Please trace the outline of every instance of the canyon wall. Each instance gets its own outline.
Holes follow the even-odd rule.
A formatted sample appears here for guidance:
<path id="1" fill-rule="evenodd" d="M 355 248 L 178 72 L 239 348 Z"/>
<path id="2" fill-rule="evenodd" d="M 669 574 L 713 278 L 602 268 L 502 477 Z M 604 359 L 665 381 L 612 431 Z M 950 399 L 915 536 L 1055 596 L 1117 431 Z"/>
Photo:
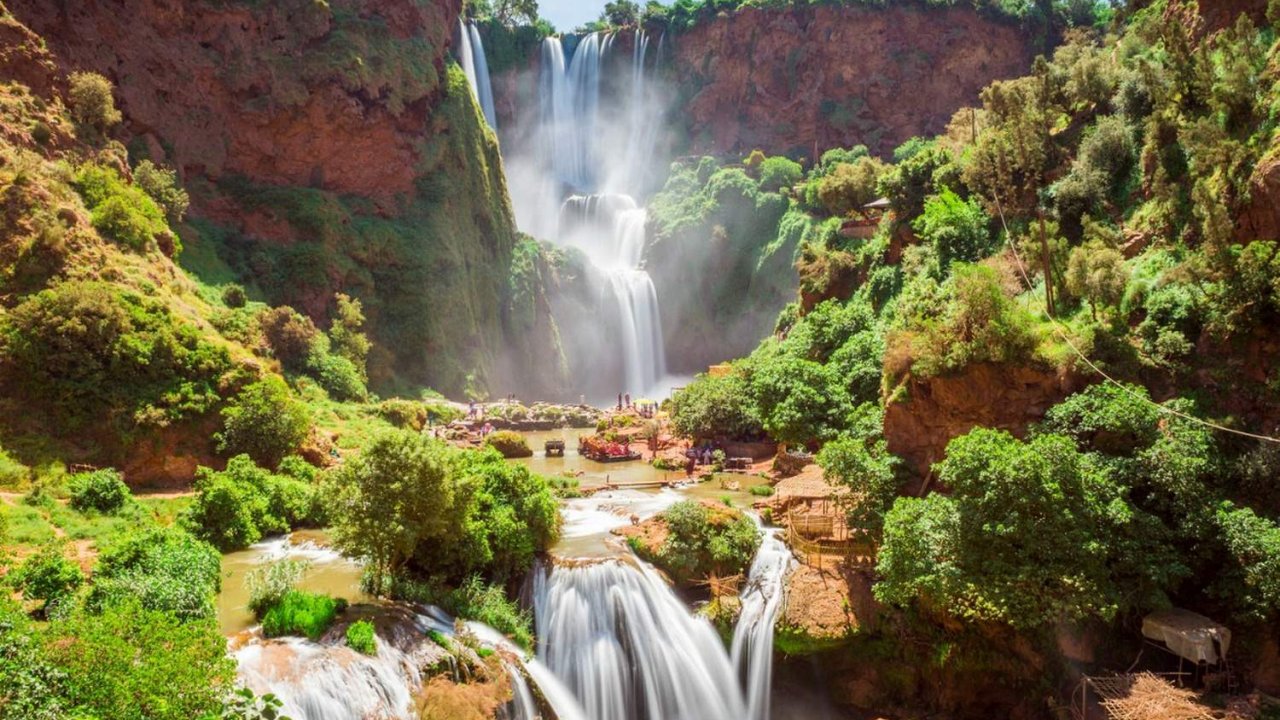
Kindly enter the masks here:
<path id="1" fill-rule="evenodd" d="M 864 144 L 875 154 L 886 155 L 909 137 L 941 133 L 956 109 L 976 103 L 980 90 L 994 80 L 1025 74 L 1033 58 L 1030 38 L 1015 24 L 981 16 L 970 8 L 923 8 L 900 6 L 886 8 L 818 6 L 785 10 L 746 8 L 698 25 L 674 39 L 673 71 L 682 97 L 677 117 L 687 124 L 691 153 L 744 154 L 757 147 L 768 153 L 814 157 L 829 148 Z"/>
<path id="2" fill-rule="evenodd" d="M 176 167 L 192 195 L 191 221 L 182 229 L 187 269 L 210 284 L 241 281 L 261 300 L 292 305 L 323 322 L 338 291 L 363 300 L 375 346 L 369 365 L 374 385 L 386 388 L 427 384 L 455 394 L 467 386 L 511 386 L 519 380 L 500 367 L 508 335 L 511 256 L 517 240 L 495 137 L 484 124 L 460 70 L 445 62 L 462 0 L 358 0 L 258 2 L 254 0 L 91 0 L 79 3 L 16 0 L 9 10 L 47 41 L 65 72 L 91 69 L 112 79 L 125 122 L 118 135 L 135 161 L 146 156 Z M 559 352 L 550 333 L 532 352 L 552 359 Z"/>

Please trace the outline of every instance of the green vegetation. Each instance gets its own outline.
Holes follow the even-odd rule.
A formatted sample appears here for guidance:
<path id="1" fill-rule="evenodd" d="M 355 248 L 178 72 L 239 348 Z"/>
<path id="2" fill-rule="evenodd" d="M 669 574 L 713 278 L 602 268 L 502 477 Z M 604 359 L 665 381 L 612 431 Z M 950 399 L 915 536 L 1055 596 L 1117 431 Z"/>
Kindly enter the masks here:
<path id="1" fill-rule="evenodd" d="M 298 448 L 305 438 L 310 427 L 310 416 L 307 407 L 296 399 L 283 381 L 275 377 L 267 377 L 244 388 L 222 411 L 224 429 L 218 436 L 219 450 L 234 455 L 246 454 L 260 464 L 274 467 L 289 453 Z"/>
<path id="2" fill-rule="evenodd" d="M 497 431 L 485 437 L 484 444 L 496 450 L 505 458 L 518 458 L 531 457 L 534 453 L 522 434 L 512 431 Z"/>
<path id="3" fill-rule="evenodd" d="M 246 547 L 268 535 L 282 533 L 294 528 L 319 525 L 326 518 L 319 487 L 305 472 L 305 463 L 282 464 L 279 475 L 259 466 L 247 455 L 239 455 L 229 460 L 224 472 L 202 467 L 197 470 L 195 486 L 197 495 L 183 516 L 184 525 L 194 534 L 225 552 Z"/>
<path id="4" fill-rule="evenodd" d="M 684 500 L 673 505 L 658 516 L 667 526 L 666 540 L 649 558 L 668 571 L 677 582 L 682 582 L 714 576 L 727 577 L 742 573 L 748 568 L 760 543 L 759 532 L 750 518 L 726 505 L 716 506 L 693 500 Z M 647 555 L 651 552 L 643 548 L 636 548 Z"/>
<path id="5" fill-rule="evenodd" d="M 406 574 L 444 583 L 456 583 L 478 574 L 499 582 L 509 581 L 530 567 L 535 553 L 545 550 L 557 538 L 559 518 L 555 500 L 546 481 L 523 467 L 506 463 L 497 451 L 461 451 L 418 433 L 394 430 L 377 437 L 362 454 L 331 473 L 324 490 L 330 500 L 335 542 L 343 551 L 367 561 L 371 592 L 382 595 L 396 576 Z"/>
<path id="6" fill-rule="evenodd" d="M 328 630 L 338 615 L 346 609 L 346 601 L 322 594 L 294 590 L 290 590 L 266 610 L 261 619 L 263 634 L 267 637 L 277 637 L 289 635 L 302 635 L 317 641 Z"/>
<path id="7" fill-rule="evenodd" d="M 56 543 L 49 543 L 22 563 L 14 572 L 13 586 L 23 593 L 24 599 L 40 601 L 39 614 L 46 615 L 59 604 L 69 599 L 85 581 L 84 575 L 79 566 L 66 556 L 66 547 Z"/>
<path id="8" fill-rule="evenodd" d="M 69 80 L 68 103 L 71 109 L 72 116 L 81 128 L 92 137 L 103 134 L 112 127 L 120 123 L 123 117 L 115 106 L 113 95 L 113 87 L 108 79 L 98 74 L 89 72 L 77 72 L 71 74 Z"/>
<path id="9" fill-rule="evenodd" d="M 103 513 L 115 513 L 131 500 L 131 494 L 118 471 L 107 469 L 76 475 L 69 480 L 70 503 L 71 507 L 82 512 L 93 510 Z"/>
<path id="10" fill-rule="evenodd" d="M 103 551 L 99 557 L 85 605 L 95 611 L 136 602 L 144 609 L 165 612 L 184 620 L 213 618 L 215 614 L 214 599 L 221 586 L 220 556 L 215 548 L 174 527 L 141 531 L 127 535 Z"/>
<path id="11" fill-rule="evenodd" d="M 359 620 L 349 625 L 345 634 L 347 646 L 360 653 L 367 655 L 376 655 L 377 651 L 376 644 L 376 636 L 374 624 L 367 620 Z"/>
<path id="12" fill-rule="evenodd" d="M 256 566 L 246 574 L 244 583 L 249 595 L 248 608 L 260 619 L 271 608 L 279 604 L 285 595 L 296 588 L 306 568 L 306 562 L 289 559 L 285 559 Z"/>

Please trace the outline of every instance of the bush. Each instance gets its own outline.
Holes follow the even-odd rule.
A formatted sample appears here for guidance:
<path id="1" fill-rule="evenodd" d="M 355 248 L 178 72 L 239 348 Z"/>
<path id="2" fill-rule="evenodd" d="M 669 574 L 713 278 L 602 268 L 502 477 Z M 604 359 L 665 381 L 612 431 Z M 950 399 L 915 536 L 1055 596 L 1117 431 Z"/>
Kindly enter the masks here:
<path id="1" fill-rule="evenodd" d="M 247 295 L 245 289 L 239 284 L 232 283 L 224 286 L 221 296 L 223 302 L 228 308 L 237 309 L 245 307 L 247 303 Z"/>
<path id="2" fill-rule="evenodd" d="M 77 72 L 71 74 L 69 83 L 68 100 L 74 120 L 82 126 L 99 133 L 104 132 L 122 120 L 122 114 L 116 109 L 112 93 L 113 87 L 108 79 L 96 73 L 88 72 Z"/>
<path id="3" fill-rule="evenodd" d="M 193 533 L 225 551 L 243 548 L 270 534 L 281 533 L 303 525 L 318 525 L 325 521 L 325 508 L 319 500 L 318 487 L 310 481 L 273 473 L 256 465 L 248 455 L 239 455 L 229 460 L 225 471 L 217 472 L 201 466 L 196 473 L 196 498 L 184 515 L 184 520 Z M 298 464 L 297 460 L 289 460 L 290 467 Z"/>
<path id="4" fill-rule="evenodd" d="M 145 609 L 165 612 L 185 620 L 212 618 L 216 615 L 215 598 L 221 583 L 221 556 L 215 548 L 176 528 L 164 528 L 130 535 L 105 550 L 99 558 L 86 606 L 94 612 L 101 612 L 106 608 L 137 602 Z"/>
<path id="5" fill-rule="evenodd" d="M 82 512 L 93 510 L 104 513 L 113 513 L 123 507 L 131 498 L 131 494 L 118 471 L 111 469 L 106 469 L 87 473 L 81 473 L 71 477 L 69 484 L 71 507 Z"/>
<path id="6" fill-rule="evenodd" d="M 752 495 L 758 497 L 772 497 L 776 492 L 774 487 L 769 485 L 755 485 L 750 487 L 748 492 Z"/>
<path id="7" fill-rule="evenodd" d="M 836 166 L 830 174 L 818 181 L 816 188 L 817 199 L 830 214 L 838 216 L 846 216 L 878 198 L 878 182 L 886 167 L 882 161 L 872 157 L 862 157 L 853 163 L 842 163 Z"/>
<path id="8" fill-rule="evenodd" d="M 390 597 L 400 600 L 437 606 L 453 616 L 477 621 L 496 629 L 522 648 L 529 649 L 533 647 L 532 618 L 528 612 L 521 610 L 518 604 L 508 598 L 500 586 L 485 583 L 479 576 L 469 577 L 456 588 L 449 588 L 435 582 L 418 582 L 401 576 L 392 578 L 384 584 Z"/>
<path id="9" fill-rule="evenodd" d="M 321 335 L 312 346 L 305 363 L 305 371 L 317 381 L 333 399 L 340 401 L 364 401 L 368 394 L 361 371 L 349 359 L 329 352 L 329 340 Z"/>
<path id="10" fill-rule="evenodd" d="M 157 166 L 149 160 L 143 160 L 134 170 L 134 180 L 164 211 L 167 219 L 174 224 L 183 220 L 190 203 L 189 194 L 179 185 L 175 171 Z"/>
<path id="11" fill-rule="evenodd" d="M 41 601 L 40 612 L 45 613 L 62 601 L 72 596 L 77 589 L 84 583 L 85 577 L 78 564 L 67 558 L 63 547 L 55 544 L 49 544 L 40 549 L 37 553 L 27 558 L 15 572 L 14 587 L 21 591 L 25 599 Z"/>
<path id="12" fill-rule="evenodd" d="M 271 352 L 285 368 L 294 371 L 303 371 L 320 332 L 311 319 L 286 306 L 281 306 L 262 312 L 258 317 L 259 326 Z"/>
<path id="13" fill-rule="evenodd" d="M 803 178 L 803 169 L 800 164 L 786 157 L 777 156 L 765 159 L 760 165 L 759 176 L 761 189 L 767 192 L 776 192 L 784 188 L 791 188 Z"/>
<path id="14" fill-rule="evenodd" d="M 284 381 L 274 376 L 269 376 L 244 388 L 222 412 L 225 430 L 216 435 L 219 451 L 232 455 L 247 454 L 261 465 L 275 467 L 284 456 L 299 446 L 306 438 L 311 426 L 310 412 L 303 403 L 295 399 Z"/>
<path id="15" fill-rule="evenodd" d="M 533 452 L 528 443 L 522 435 L 513 431 L 496 431 L 485 438 L 485 444 L 495 449 L 505 458 L 518 458 L 531 457 Z"/>
<path id="16" fill-rule="evenodd" d="M 672 425 L 680 436 L 693 438 L 722 438 L 740 440 L 753 440 L 763 436 L 763 428 L 750 402 L 746 377 L 740 371 L 735 370 L 720 377 L 700 375 L 686 387 L 673 395 L 670 409 Z"/>
<path id="17" fill-rule="evenodd" d="M 360 620 L 349 625 L 346 631 L 346 642 L 349 647 L 360 653 L 371 656 L 377 654 L 375 627 L 372 622 L 365 620 Z"/>
<path id="18" fill-rule="evenodd" d="M 912 226 L 922 239 L 934 247 L 940 264 L 945 271 L 953 261 L 974 262 L 983 258 L 990 252 L 989 218 L 976 199 L 963 200 L 950 189 L 943 188 L 939 194 L 929 197 L 925 202 L 922 215 L 913 222 Z"/>
<path id="19" fill-rule="evenodd" d="M 245 584 L 249 594 L 249 608 L 260 621 L 269 609 L 279 604 L 288 593 L 294 590 L 302 578 L 307 566 L 306 562 L 288 558 L 258 566 L 246 573 Z"/>
<path id="20" fill-rule="evenodd" d="M 48 628 L 44 645 L 49 661 L 59 670 L 63 680 L 63 694 L 72 710 L 68 717 L 107 720 L 179 720 L 220 717 L 224 700 L 234 687 L 235 663 L 227 654 L 226 641 L 213 620 L 182 620 L 168 613 L 147 609 L 134 602 L 107 608 L 100 614 L 78 612 Z"/>
<path id="21" fill-rule="evenodd" d="M 333 623 L 337 615 L 346 609 L 346 601 L 323 594 L 291 590 L 266 611 L 261 621 L 264 636 L 269 638 L 290 635 L 303 635 L 314 641 L 319 639 Z"/>
<path id="22" fill-rule="evenodd" d="M 365 322 L 365 318 L 361 302 L 339 292 L 335 297 L 337 307 L 333 321 L 328 333 L 333 353 L 349 362 L 358 375 L 362 383 L 367 379 L 367 358 L 371 345 L 366 335 L 362 332 Z"/>
<path id="23" fill-rule="evenodd" d="M 138 186 L 128 184 L 111 168 L 89 164 L 79 170 L 75 179 L 76 188 L 84 198 L 91 212 L 91 224 L 105 235 L 135 250 L 148 250 L 159 236 L 170 233 L 164 213 L 152 198 Z"/>
<path id="24" fill-rule="evenodd" d="M 748 568 L 760 543 L 759 533 L 754 523 L 740 512 L 722 506 L 713 508 L 695 500 L 684 500 L 673 505 L 660 515 L 667 526 L 668 534 L 655 559 L 679 582 L 715 575 L 724 577 L 742 573 Z"/>

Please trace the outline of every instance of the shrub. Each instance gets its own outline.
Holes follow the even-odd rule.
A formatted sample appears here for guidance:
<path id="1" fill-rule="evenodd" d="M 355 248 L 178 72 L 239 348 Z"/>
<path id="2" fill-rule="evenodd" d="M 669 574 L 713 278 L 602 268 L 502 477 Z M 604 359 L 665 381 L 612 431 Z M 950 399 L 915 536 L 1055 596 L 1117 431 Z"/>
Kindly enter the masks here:
<path id="1" fill-rule="evenodd" d="M 28 599 L 42 601 L 40 611 L 45 613 L 62 601 L 68 598 L 83 584 L 85 577 L 79 566 L 66 557 L 63 546 L 50 544 L 40 549 L 37 553 L 27 558 L 15 572 L 14 585 Z"/>
<path id="2" fill-rule="evenodd" d="M 366 321 L 361 302 L 339 292 L 335 297 L 337 307 L 333 321 L 328 334 L 331 344 L 332 352 L 350 363 L 362 382 L 367 379 L 366 363 L 371 344 L 362 330 Z"/>
<path id="3" fill-rule="evenodd" d="M 505 458 L 516 458 L 531 457 L 533 453 L 528 443 L 522 435 L 513 431 L 497 431 L 485 438 L 485 444 L 495 449 Z"/>
<path id="4" fill-rule="evenodd" d="M 88 72 L 71 73 L 69 85 L 68 99 L 73 119 L 82 126 L 99 133 L 104 132 L 122 120 L 122 114 L 116 109 L 112 93 L 113 87 L 108 79 L 96 73 Z"/>
<path id="5" fill-rule="evenodd" d="M 682 436 L 696 438 L 724 438 L 744 440 L 758 439 L 763 433 L 761 422 L 754 412 L 754 407 L 747 401 L 748 395 L 747 380 L 743 373 L 736 370 L 726 375 L 716 377 L 701 375 L 683 389 L 673 395 L 670 410 L 673 428 Z"/>
<path id="6" fill-rule="evenodd" d="M 655 559 L 680 582 L 710 575 L 729 576 L 741 573 L 748 567 L 760 543 L 759 533 L 754 523 L 740 512 L 723 507 L 711 508 L 696 500 L 684 500 L 673 505 L 660 515 L 667 525 L 668 534 Z"/>
<path id="7" fill-rule="evenodd" d="M 913 222 L 912 226 L 923 240 L 933 245 L 942 268 L 947 269 L 953 261 L 974 262 L 986 256 L 990 249 L 989 218 L 976 199 L 963 200 L 950 189 L 943 188 L 939 194 L 929 197 L 925 202 L 922 215 Z"/>
<path id="8" fill-rule="evenodd" d="M 138 186 L 128 184 L 114 169 L 97 165 L 87 164 L 78 170 L 74 184 L 91 210 L 91 224 L 103 234 L 135 250 L 145 250 L 151 247 L 157 237 L 170 232 L 163 212 L 153 199 Z"/>
<path id="9" fill-rule="evenodd" d="M 346 639 L 347 645 L 357 652 L 367 655 L 377 655 L 375 627 L 372 622 L 365 620 L 360 620 L 349 625 L 346 631 Z"/>
<path id="10" fill-rule="evenodd" d="M 283 595 L 278 602 L 267 610 L 261 621 L 264 637 L 279 637 L 289 635 L 303 635 L 312 640 L 318 640 L 333 623 L 337 615 L 346 609 L 346 600 L 336 599 L 324 594 L 292 590 Z"/>
<path id="11" fill-rule="evenodd" d="M 129 535 L 105 550 L 99 558 L 86 606 L 95 612 L 136 601 L 144 609 L 166 612 L 185 620 L 215 617 L 215 596 L 220 588 L 220 555 L 215 548 L 176 528 L 164 528 Z"/>
<path id="12" fill-rule="evenodd" d="M 87 473 L 76 474 L 72 477 L 69 484 L 70 496 L 70 505 L 81 512 L 92 510 L 104 513 L 112 513 L 122 508 L 131 498 L 131 494 L 118 471 L 111 469 L 105 469 Z"/>
<path id="13" fill-rule="evenodd" d="M 761 189 L 768 192 L 776 192 L 784 188 L 792 187 L 803 178 L 803 169 L 800 164 L 786 157 L 776 156 L 765 159 L 760 165 L 759 176 Z"/>
<path id="14" fill-rule="evenodd" d="M 232 283 L 225 286 L 222 291 L 221 297 L 224 304 L 229 308 L 235 309 L 242 308 L 247 304 L 247 295 L 245 289 L 239 284 Z"/>
<path id="15" fill-rule="evenodd" d="M 311 426 L 310 412 L 303 403 L 295 399 L 284 381 L 274 376 L 269 376 L 244 388 L 222 412 L 224 428 L 217 436 L 219 451 L 232 455 L 247 454 L 261 465 L 275 467 L 286 454 L 298 447 L 306 438 Z"/>
<path id="16" fill-rule="evenodd" d="M 44 644 L 49 661 L 62 672 L 64 698 L 77 712 L 70 712 L 69 717 L 108 720 L 181 720 L 220 717 L 225 699 L 234 686 L 235 662 L 227 656 L 226 642 L 213 620 L 183 620 L 163 611 L 148 610 L 133 602 L 107 608 L 100 614 L 78 612 L 49 626 Z"/>
<path id="17" fill-rule="evenodd" d="M 754 485 L 749 488 L 749 493 L 754 496 L 761 497 L 772 497 L 775 493 L 775 488 L 769 485 Z"/>
<path id="18" fill-rule="evenodd" d="M 479 621 L 501 632 L 522 648 L 528 649 L 533 648 L 532 618 L 528 612 L 521 610 L 518 604 L 508 598 L 500 586 L 487 584 L 478 576 L 469 577 L 456 588 L 449 588 L 435 582 L 419 582 L 401 576 L 393 578 L 384 584 L 393 598 L 412 602 L 437 606 L 456 617 Z M 436 643 L 448 648 L 448 642 L 437 639 Z"/>
<path id="19" fill-rule="evenodd" d="M 294 590 L 302 578 L 307 566 L 306 562 L 288 558 L 258 566 L 246 573 L 245 584 L 249 594 L 249 608 L 260 620 L 269 609 L 279 604 L 288 593 Z"/>
<path id="20" fill-rule="evenodd" d="M 183 220 L 190 203 L 189 195 L 179 184 L 174 170 L 157 166 L 149 160 L 144 160 L 133 170 L 134 181 L 164 210 L 166 218 L 171 222 L 177 223 Z"/>
<path id="21" fill-rule="evenodd" d="M 878 182 L 886 167 L 882 161 L 872 157 L 862 157 L 852 163 L 842 163 L 836 166 L 832 172 L 818 182 L 816 190 L 818 200 L 831 215 L 845 216 L 871 202 L 877 199 Z"/>
<path id="22" fill-rule="evenodd" d="M 258 323 L 272 353 L 286 369 L 297 371 L 303 370 L 320 333 L 311 319 L 286 306 L 282 306 L 266 310 L 258 316 Z"/>
<path id="23" fill-rule="evenodd" d="M 267 512 L 267 499 L 252 488 L 223 475 L 211 473 L 202 475 L 198 470 L 196 484 L 197 496 L 182 517 L 189 531 L 225 552 L 247 547 L 262 538 L 262 531 L 259 526 L 260 520 Z"/>

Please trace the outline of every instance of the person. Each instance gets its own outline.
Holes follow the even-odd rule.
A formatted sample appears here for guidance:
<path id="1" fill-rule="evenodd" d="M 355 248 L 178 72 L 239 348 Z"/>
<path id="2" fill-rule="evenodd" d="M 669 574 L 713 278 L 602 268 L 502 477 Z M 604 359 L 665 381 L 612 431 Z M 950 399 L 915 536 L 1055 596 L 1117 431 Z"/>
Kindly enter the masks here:
<path id="1" fill-rule="evenodd" d="M 691 456 L 686 464 L 686 477 L 691 478 L 696 468 L 695 459 Z"/>
<path id="2" fill-rule="evenodd" d="M 623 407 L 623 394 L 619 393 L 618 397 L 617 408 L 620 411 Z"/>
<path id="3" fill-rule="evenodd" d="M 476 413 L 476 405 L 474 401 L 470 401 L 469 404 L 468 419 L 475 419 Z"/>
<path id="4" fill-rule="evenodd" d="M 632 404 L 631 397 L 629 393 L 625 394 L 625 401 L 626 407 L 631 408 Z"/>

